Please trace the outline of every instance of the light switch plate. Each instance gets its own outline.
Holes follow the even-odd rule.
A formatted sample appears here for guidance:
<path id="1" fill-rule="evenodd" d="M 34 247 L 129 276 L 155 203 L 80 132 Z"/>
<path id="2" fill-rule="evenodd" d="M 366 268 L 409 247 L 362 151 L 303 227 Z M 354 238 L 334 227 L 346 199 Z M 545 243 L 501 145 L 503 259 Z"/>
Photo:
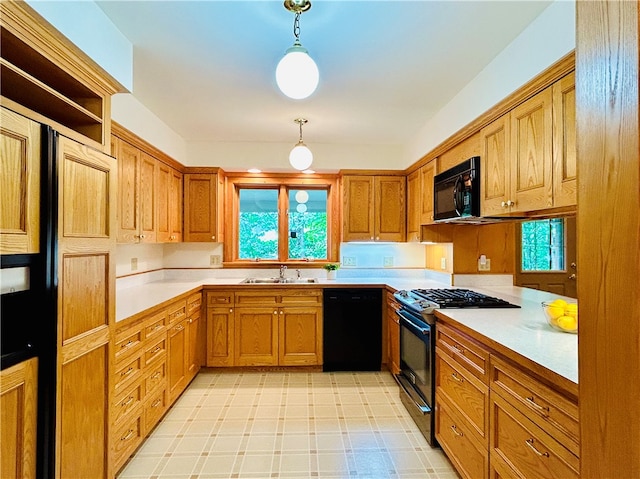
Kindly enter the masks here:
<path id="1" fill-rule="evenodd" d="M 131 258 L 131 271 L 134 271 L 138 269 L 138 258 Z"/>
<path id="2" fill-rule="evenodd" d="M 212 266 L 221 264 L 221 256 L 219 255 L 210 255 L 210 265 Z"/>
<path id="3" fill-rule="evenodd" d="M 483 264 L 480 259 L 479 261 L 478 259 L 478 271 L 490 271 L 490 259 L 486 258 Z"/>
<path id="4" fill-rule="evenodd" d="M 441 257 L 440 264 L 440 266 L 442 270 L 446 270 L 446 257 Z"/>
<path id="5" fill-rule="evenodd" d="M 385 256 L 383 260 L 383 267 L 393 267 L 394 265 L 394 258 L 391 256 Z"/>
<path id="6" fill-rule="evenodd" d="M 356 258 L 354 257 L 348 256 L 344 256 L 343 258 L 342 265 L 345 266 L 356 266 Z"/>

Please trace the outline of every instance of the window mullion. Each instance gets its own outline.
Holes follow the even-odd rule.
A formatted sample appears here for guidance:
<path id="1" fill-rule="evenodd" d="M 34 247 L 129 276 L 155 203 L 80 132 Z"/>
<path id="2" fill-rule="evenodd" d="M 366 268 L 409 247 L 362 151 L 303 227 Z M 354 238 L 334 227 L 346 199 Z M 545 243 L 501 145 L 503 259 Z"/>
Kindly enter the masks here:
<path id="1" fill-rule="evenodd" d="M 278 246 L 278 256 L 280 261 L 285 261 L 289 259 L 288 242 L 289 225 L 288 218 L 288 188 L 284 185 L 280 185 L 278 201 L 278 233 L 279 237 Z"/>

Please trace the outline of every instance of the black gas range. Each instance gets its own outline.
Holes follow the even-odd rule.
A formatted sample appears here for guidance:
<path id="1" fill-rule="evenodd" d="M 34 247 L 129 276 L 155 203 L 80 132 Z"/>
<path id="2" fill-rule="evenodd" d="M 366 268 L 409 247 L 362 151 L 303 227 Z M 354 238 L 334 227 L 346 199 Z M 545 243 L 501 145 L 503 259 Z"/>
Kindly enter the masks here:
<path id="1" fill-rule="evenodd" d="M 431 315 L 435 309 L 458 308 L 520 308 L 520 306 L 510 303 L 502 299 L 486 295 L 466 289 L 455 288 L 447 289 L 423 289 L 403 290 L 397 291 L 394 295 L 397 301 L 410 310 L 423 316 Z"/>

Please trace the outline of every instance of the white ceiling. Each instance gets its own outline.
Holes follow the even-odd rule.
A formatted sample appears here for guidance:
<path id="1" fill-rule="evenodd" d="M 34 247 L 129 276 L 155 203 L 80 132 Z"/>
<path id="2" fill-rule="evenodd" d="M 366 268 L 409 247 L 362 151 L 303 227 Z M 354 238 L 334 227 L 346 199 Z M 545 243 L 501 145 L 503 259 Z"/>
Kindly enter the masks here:
<path id="1" fill-rule="evenodd" d="M 440 109 L 474 77 L 552 2 L 548 1 L 363 1 L 312 0 L 312 8 L 300 16 L 301 40 L 320 69 L 320 86 L 307 100 L 290 100 L 281 93 L 275 83 L 275 67 L 287 48 L 293 44 L 293 14 L 284 8 L 282 1 L 109 1 L 96 2 L 134 46 L 134 72 L 133 95 L 186 141 L 218 142 L 296 142 L 299 128 L 292 120 L 301 116 L 310 120 L 304 128 L 305 143 L 389 145 L 404 145 Z"/>

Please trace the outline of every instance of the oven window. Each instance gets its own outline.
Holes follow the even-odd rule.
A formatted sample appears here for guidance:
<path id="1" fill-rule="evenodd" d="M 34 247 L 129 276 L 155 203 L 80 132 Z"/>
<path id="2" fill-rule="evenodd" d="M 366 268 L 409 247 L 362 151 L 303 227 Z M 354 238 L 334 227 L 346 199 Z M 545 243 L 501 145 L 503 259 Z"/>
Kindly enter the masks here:
<path id="1" fill-rule="evenodd" d="M 430 367 L 428 355 L 428 350 L 429 346 L 406 328 L 402 326 L 401 331 L 401 359 L 416 377 L 416 382 L 421 383 L 418 385 L 430 385 L 429 369 Z"/>

